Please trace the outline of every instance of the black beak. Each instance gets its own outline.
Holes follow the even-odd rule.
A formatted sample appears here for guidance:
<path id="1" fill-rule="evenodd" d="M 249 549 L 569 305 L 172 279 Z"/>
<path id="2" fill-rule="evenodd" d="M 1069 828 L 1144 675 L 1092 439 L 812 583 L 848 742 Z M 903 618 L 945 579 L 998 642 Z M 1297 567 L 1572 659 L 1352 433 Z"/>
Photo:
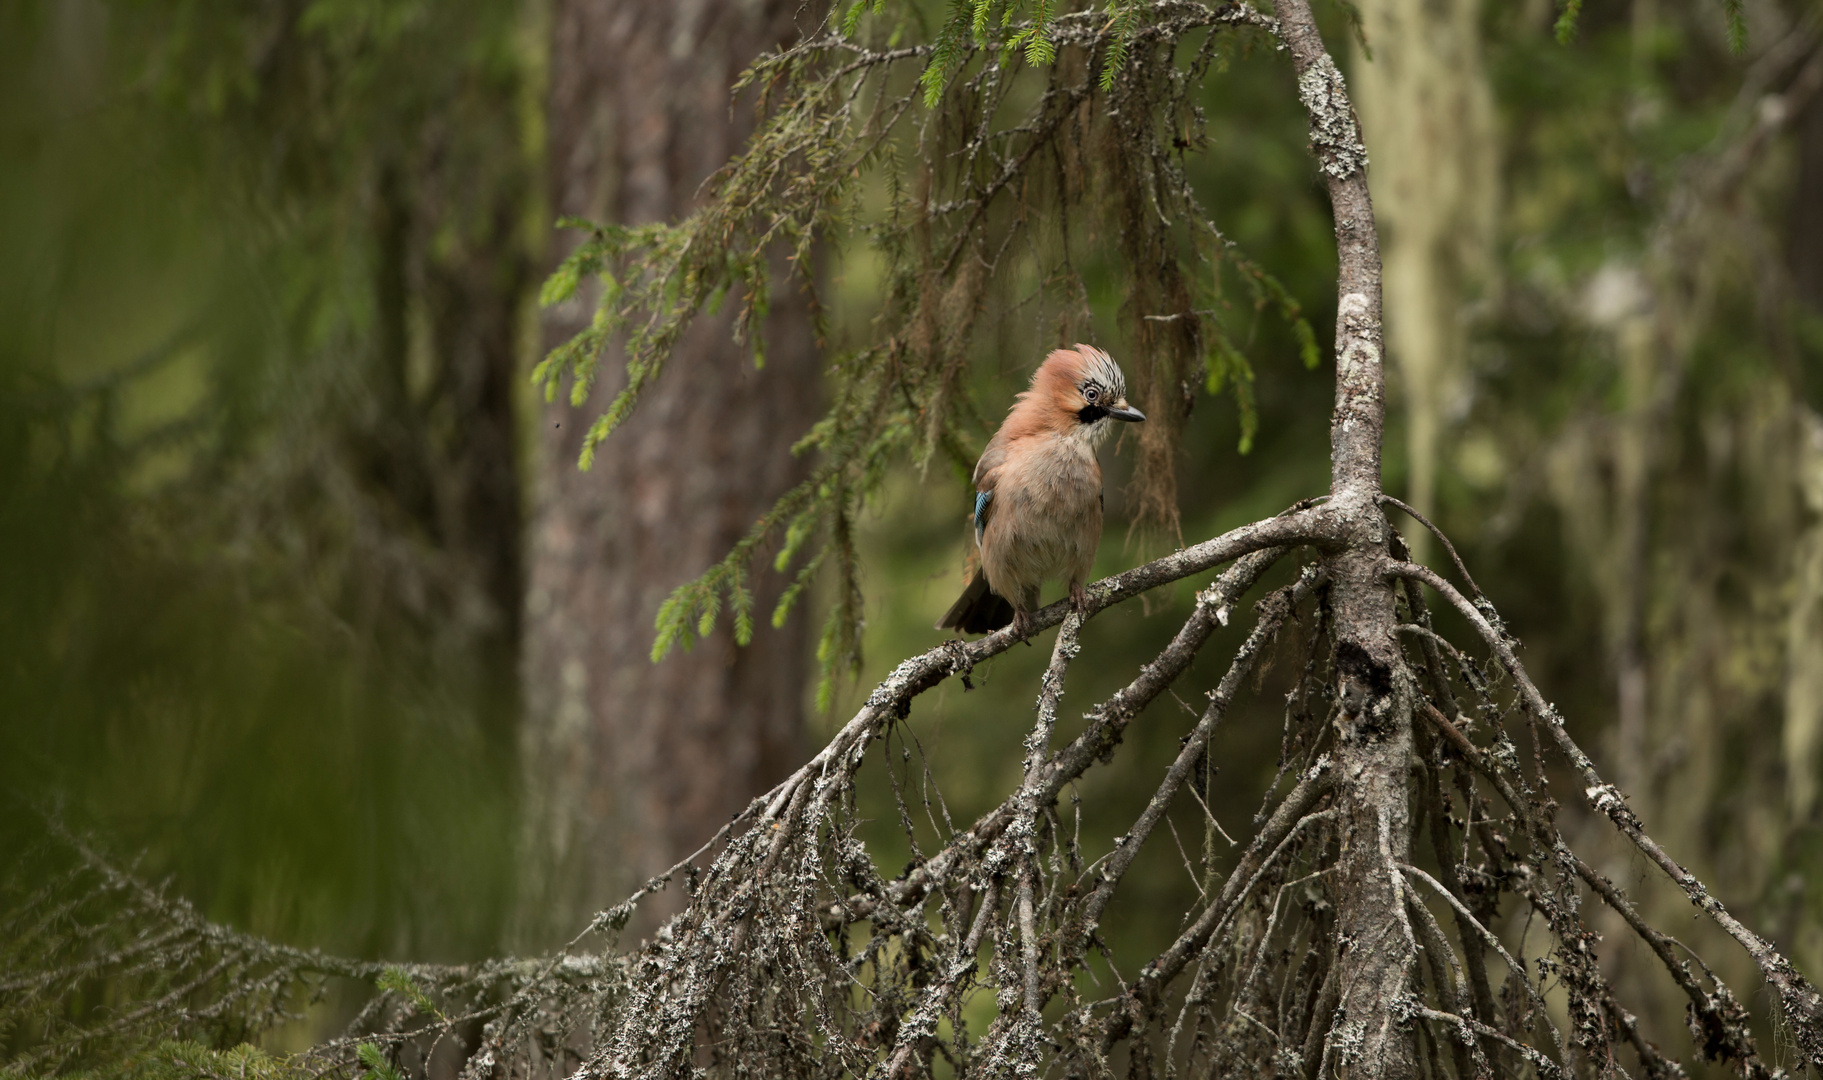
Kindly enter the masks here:
<path id="1" fill-rule="evenodd" d="M 1107 408 L 1107 415 L 1115 419 L 1128 422 L 1143 422 L 1146 418 L 1144 414 L 1138 410 L 1122 403 L 1120 406 Z"/>

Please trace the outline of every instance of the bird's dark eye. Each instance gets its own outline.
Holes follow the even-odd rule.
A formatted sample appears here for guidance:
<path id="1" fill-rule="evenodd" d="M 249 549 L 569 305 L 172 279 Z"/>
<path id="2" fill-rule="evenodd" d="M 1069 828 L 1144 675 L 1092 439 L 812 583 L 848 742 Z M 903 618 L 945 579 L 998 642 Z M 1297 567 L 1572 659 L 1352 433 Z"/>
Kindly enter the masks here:
<path id="1" fill-rule="evenodd" d="M 1090 404 L 1094 404 L 1099 400 L 1100 392 L 1095 386 L 1090 386 L 1083 389 L 1083 397 L 1085 401 Z"/>

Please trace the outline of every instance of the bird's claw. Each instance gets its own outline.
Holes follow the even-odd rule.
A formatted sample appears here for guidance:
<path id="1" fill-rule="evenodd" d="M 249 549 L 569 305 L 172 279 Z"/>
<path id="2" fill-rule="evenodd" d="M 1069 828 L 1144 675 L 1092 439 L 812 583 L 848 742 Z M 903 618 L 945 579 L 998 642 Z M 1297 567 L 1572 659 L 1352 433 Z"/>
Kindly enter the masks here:
<path id="1" fill-rule="evenodd" d="M 1072 582 L 1070 586 L 1070 599 L 1075 612 L 1080 616 L 1087 616 L 1088 600 L 1085 587 L 1079 582 Z"/>

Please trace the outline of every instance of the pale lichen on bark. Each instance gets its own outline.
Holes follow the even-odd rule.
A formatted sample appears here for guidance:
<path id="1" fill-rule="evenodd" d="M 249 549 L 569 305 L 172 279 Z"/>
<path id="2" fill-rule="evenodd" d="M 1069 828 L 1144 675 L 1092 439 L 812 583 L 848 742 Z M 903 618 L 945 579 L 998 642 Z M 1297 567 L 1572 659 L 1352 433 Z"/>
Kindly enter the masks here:
<path id="1" fill-rule="evenodd" d="M 1343 74 L 1326 53 L 1298 76 L 1299 97 L 1309 115 L 1311 141 L 1321 169 L 1332 178 L 1344 179 L 1367 168 L 1368 156 L 1346 89 Z"/>

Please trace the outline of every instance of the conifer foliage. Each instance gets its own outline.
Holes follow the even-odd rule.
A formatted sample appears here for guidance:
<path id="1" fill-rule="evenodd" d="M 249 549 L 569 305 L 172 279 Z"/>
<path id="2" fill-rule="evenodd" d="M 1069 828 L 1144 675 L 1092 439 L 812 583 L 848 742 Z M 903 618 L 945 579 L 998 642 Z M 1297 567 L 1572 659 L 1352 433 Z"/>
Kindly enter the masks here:
<path id="1" fill-rule="evenodd" d="M 1023 20 L 1019 6 L 984 2 L 954 4 L 931 44 L 901 45 L 903 12 L 857 3 L 833 18 L 829 32 L 757 63 L 736 88 L 758 87 L 763 120 L 749 150 L 712 180 L 704 207 L 681 221 L 632 228 L 571 221 L 589 236 L 545 285 L 545 303 L 562 302 L 592 279 L 605 283 L 594 325 L 545 359 L 534 377 L 579 404 L 587 398 L 605 345 L 625 340 L 627 382 L 596 421 L 583 448 L 582 467 L 661 373 L 668 350 L 698 313 L 738 303 L 737 333 L 764 365 L 759 324 L 772 291 L 770 254 L 788 249 L 798 285 L 816 295 L 827 240 L 865 243 L 884 263 L 886 279 L 867 345 L 832 357 L 833 407 L 796 447 L 820 462 L 813 475 L 779 501 L 722 563 L 677 591 L 659 613 L 654 658 L 703 638 L 725 612 L 744 642 L 757 616 L 783 621 L 818 571 L 833 566 L 840 581 L 819 648 L 827 704 L 832 674 L 859 661 L 854 518 L 894 460 L 909 453 L 922 469 L 937 461 L 972 468 L 967 387 L 972 333 L 992 308 L 1032 301 L 1066 333 L 1087 328 L 1089 287 L 1081 267 L 1085 246 L 1116 237 L 1128 282 L 1123 315 L 1132 330 L 1139 406 L 1154 420 L 1142 432 L 1136 496 L 1142 522 L 1175 536 L 1178 515 L 1171 451 L 1199 386 L 1231 392 L 1243 418 L 1242 445 L 1253 435 L 1252 365 L 1231 327 L 1263 309 L 1293 324 L 1308 367 L 1318 362 L 1315 335 L 1281 283 L 1228 242 L 1189 183 L 1182 161 L 1206 146 L 1197 88 L 1236 51 L 1271 46 L 1252 8 L 1169 4 L 1140 18 L 1141 5 L 1058 13 L 1047 3 Z M 761 551 L 795 580 L 774 611 L 754 613 L 749 583 Z"/>

